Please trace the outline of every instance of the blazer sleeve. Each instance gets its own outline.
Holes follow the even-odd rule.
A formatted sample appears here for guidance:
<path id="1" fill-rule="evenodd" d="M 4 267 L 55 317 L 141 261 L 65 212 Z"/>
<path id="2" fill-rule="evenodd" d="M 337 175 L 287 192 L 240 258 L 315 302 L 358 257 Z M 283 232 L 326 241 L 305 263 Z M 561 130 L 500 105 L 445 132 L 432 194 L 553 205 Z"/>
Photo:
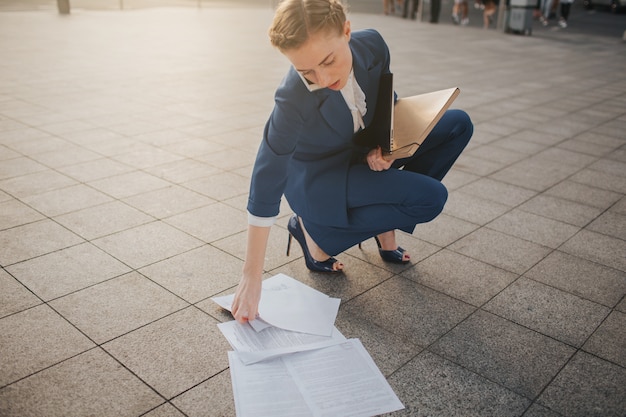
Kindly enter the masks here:
<path id="1" fill-rule="evenodd" d="M 293 105 L 294 100 L 290 96 L 298 92 L 297 83 L 294 87 L 293 77 L 288 76 L 279 87 L 275 94 L 275 106 L 265 126 L 262 141 L 259 147 L 252 175 L 247 209 L 250 214 L 260 217 L 272 217 L 278 215 L 279 211 L 280 201 L 286 187 L 288 166 L 296 146 L 297 140 L 304 125 L 301 113 L 297 107 Z"/>

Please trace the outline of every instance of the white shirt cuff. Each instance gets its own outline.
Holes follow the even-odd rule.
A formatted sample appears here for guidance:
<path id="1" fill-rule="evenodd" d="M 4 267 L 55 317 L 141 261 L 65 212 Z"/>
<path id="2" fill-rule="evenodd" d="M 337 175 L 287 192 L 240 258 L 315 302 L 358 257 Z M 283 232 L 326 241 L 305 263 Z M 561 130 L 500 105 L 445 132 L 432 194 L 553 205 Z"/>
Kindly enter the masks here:
<path id="1" fill-rule="evenodd" d="M 271 227 L 275 222 L 277 218 L 277 216 L 271 217 L 260 217 L 253 215 L 252 214 L 248 212 L 248 224 L 251 225 L 261 227 Z"/>

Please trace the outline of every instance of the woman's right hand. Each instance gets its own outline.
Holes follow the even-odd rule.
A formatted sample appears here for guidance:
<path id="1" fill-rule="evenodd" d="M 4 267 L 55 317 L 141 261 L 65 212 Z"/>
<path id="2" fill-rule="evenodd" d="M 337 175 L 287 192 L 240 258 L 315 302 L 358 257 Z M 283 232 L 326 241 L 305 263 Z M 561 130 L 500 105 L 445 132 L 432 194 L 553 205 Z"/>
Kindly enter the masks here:
<path id="1" fill-rule="evenodd" d="M 258 310 L 261 294 L 262 282 L 261 277 L 248 277 L 244 275 L 239 283 L 232 303 L 231 310 L 232 315 L 238 322 L 243 323 L 253 320 L 258 317 Z"/>

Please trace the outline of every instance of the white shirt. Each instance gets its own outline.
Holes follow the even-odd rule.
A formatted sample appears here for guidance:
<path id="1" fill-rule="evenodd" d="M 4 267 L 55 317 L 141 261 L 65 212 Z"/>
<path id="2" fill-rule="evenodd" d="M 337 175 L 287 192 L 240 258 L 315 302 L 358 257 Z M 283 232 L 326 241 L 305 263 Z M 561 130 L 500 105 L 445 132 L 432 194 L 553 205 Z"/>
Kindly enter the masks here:
<path id="1" fill-rule="evenodd" d="M 351 70 L 347 83 L 340 91 L 352 115 L 354 133 L 365 127 L 363 117 L 367 111 L 365 96 L 354 75 L 353 69 Z M 271 227 L 275 222 L 277 217 L 261 217 L 255 216 L 248 212 L 248 224 L 261 227 Z M 313 83 L 309 83 L 301 73 L 297 71 L 301 79 L 308 90 L 312 92 L 322 88 L 318 85 Z"/>

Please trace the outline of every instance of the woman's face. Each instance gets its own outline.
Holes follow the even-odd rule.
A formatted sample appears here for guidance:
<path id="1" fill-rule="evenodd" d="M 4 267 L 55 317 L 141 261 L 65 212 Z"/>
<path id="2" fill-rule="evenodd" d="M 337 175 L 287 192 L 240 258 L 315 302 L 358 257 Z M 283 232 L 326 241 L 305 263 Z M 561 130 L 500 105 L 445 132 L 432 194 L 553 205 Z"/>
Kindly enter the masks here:
<path id="1" fill-rule="evenodd" d="M 319 86 L 338 91 L 345 86 L 352 68 L 352 54 L 349 46 L 350 34 L 350 23 L 346 20 L 342 33 L 338 34 L 333 31 L 323 31 L 312 35 L 304 44 L 297 48 L 287 50 L 283 52 L 297 70 L 309 81 Z"/>

